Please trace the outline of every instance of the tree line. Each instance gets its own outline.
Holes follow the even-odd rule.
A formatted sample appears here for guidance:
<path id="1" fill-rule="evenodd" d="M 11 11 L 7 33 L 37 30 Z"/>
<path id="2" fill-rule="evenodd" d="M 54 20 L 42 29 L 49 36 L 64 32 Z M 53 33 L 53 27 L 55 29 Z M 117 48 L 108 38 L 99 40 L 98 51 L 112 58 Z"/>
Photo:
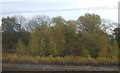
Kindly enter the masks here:
<path id="1" fill-rule="evenodd" d="M 99 15 L 86 13 L 86 14 L 81 16 L 76 20 L 65 20 L 63 17 L 59 16 L 51 18 L 47 16 L 36 16 L 29 20 L 22 16 L 18 16 L 2 18 L 2 47 L 3 53 L 16 53 L 22 55 L 30 55 L 35 56 L 33 55 L 44 56 L 50 56 L 48 55 L 57 56 L 68 56 L 66 55 L 78 56 L 89 57 L 87 56 L 96 57 L 100 56 L 113 57 L 117 57 L 118 55 L 118 47 L 119 43 L 117 41 L 117 36 L 113 31 L 112 34 L 109 34 L 110 28 L 113 26 L 116 26 L 116 24 L 103 21 Z M 112 25 L 111 27 L 110 24 Z"/>

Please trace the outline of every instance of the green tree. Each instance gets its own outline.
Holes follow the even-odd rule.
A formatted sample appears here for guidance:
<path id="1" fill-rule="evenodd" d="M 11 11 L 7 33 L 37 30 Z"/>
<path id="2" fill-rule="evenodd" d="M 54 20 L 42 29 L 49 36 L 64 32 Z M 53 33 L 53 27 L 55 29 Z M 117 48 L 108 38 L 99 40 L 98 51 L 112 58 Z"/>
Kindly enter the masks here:
<path id="1" fill-rule="evenodd" d="M 75 49 L 78 49 L 74 47 L 76 45 L 74 44 L 76 40 L 76 25 L 75 21 L 71 20 L 69 20 L 68 22 L 67 20 L 65 27 L 64 25 L 64 29 L 65 43 L 65 47 L 63 51 L 65 55 L 72 55 L 74 53 L 75 56 Z"/>
<path id="2" fill-rule="evenodd" d="M 2 49 L 3 47 L 3 52 L 15 52 L 15 49 L 17 44 L 16 44 L 18 41 L 18 39 L 21 39 L 24 44 L 27 45 L 28 43 L 29 36 L 29 32 L 25 30 L 25 27 L 24 29 L 22 25 L 24 24 L 22 23 L 26 21 L 22 20 L 25 18 L 23 17 L 19 18 L 19 19 L 16 17 L 8 17 L 6 18 L 2 18 L 2 38 L 3 36 L 2 41 L 3 45 Z"/>
<path id="3" fill-rule="evenodd" d="M 80 16 L 77 21 L 79 27 L 79 31 L 80 30 L 83 32 L 98 32 L 102 29 L 100 29 L 101 19 L 99 15 L 91 14 L 87 13 L 83 16 Z"/>
<path id="4" fill-rule="evenodd" d="M 18 38 L 18 34 L 16 33 L 16 29 L 20 28 L 20 24 L 17 24 L 14 17 L 10 17 L 12 18 L 8 17 L 6 18 L 2 18 L 2 42 L 3 46 L 2 44 L 3 52 L 7 52 L 12 51 L 10 52 L 15 52 L 15 49 Z M 8 36 L 9 36 L 9 37 L 8 38 Z"/>
<path id="5" fill-rule="evenodd" d="M 99 55 L 99 51 L 103 49 L 107 49 L 108 44 L 107 46 L 108 42 L 106 35 L 97 33 L 84 33 L 81 38 L 80 41 L 80 43 L 82 50 L 85 48 L 89 50 L 91 57 L 97 57 Z"/>
<path id="6" fill-rule="evenodd" d="M 30 37 L 29 44 L 28 46 L 30 55 L 34 55 L 36 50 L 37 52 L 38 50 L 36 49 L 39 49 L 39 40 L 40 36 L 39 35 L 39 31 L 37 30 L 32 30 Z"/>
<path id="7" fill-rule="evenodd" d="M 102 23 L 101 25 L 101 19 L 99 15 L 91 14 L 87 14 L 89 13 L 85 14 L 84 16 L 80 16 L 77 21 L 78 27 L 79 32 L 78 32 L 80 36 L 80 43 L 82 50 L 85 48 L 89 50 L 87 51 L 89 51 L 91 56 L 93 57 L 97 57 L 99 55 L 99 51 L 102 51 L 103 49 L 106 50 L 108 49 L 108 40 L 107 33 L 106 35 L 102 29 L 101 28 Z M 106 55 L 108 51 L 104 52 L 104 55 L 106 52 Z"/>
<path id="8" fill-rule="evenodd" d="M 54 39 L 55 39 L 57 51 L 58 55 L 62 55 L 63 50 L 65 45 L 65 41 L 64 30 L 65 21 L 62 17 L 58 16 L 59 17 L 55 17 L 51 20 L 53 20 L 54 28 L 53 29 L 55 37 Z"/>
<path id="9" fill-rule="evenodd" d="M 112 40 L 114 41 L 112 42 L 109 54 L 110 54 L 110 57 L 118 57 L 118 52 L 119 54 L 118 49 L 118 44 L 116 40 Z"/>
<path id="10" fill-rule="evenodd" d="M 21 55 L 25 55 L 27 51 L 26 48 L 26 47 L 22 42 L 19 38 L 16 49 L 16 53 Z"/>

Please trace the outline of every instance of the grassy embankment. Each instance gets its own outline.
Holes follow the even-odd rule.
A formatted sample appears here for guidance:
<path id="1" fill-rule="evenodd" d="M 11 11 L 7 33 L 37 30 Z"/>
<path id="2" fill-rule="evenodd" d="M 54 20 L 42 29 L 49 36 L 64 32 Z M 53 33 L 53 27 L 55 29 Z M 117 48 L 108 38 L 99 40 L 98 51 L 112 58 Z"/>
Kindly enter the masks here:
<path id="1" fill-rule="evenodd" d="M 114 58 L 99 57 L 95 59 L 96 58 L 87 57 L 73 56 L 58 57 L 49 56 L 45 57 L 35 56 L 29 56 L 25 55 L 23 56 L 15 54 L 4 54 L 2 60 L 2 62 L 7 63 L 23 63 L 38 64 L 53 64 L 68 65 L 117 65 L 118 63 L 118 58 L 112 57 Z"/>

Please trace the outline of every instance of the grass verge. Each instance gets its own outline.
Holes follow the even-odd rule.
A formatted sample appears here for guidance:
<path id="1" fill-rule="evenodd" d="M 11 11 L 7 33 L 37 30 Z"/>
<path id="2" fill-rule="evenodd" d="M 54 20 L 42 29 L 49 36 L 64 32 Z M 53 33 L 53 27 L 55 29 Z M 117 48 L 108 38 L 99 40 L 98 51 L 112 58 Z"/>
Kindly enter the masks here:
<path id="1" fill-rule="evenodd" d="M 4 54 L 2 60 L 3 63 L 23 63 L 38 64 L 58 64 L 73 65 L 118 65 L 118 58 L 114 57 L 113 58 L 99 57 L 95 59 L 96 58 L 87 57 L 73 56 L 58 57 L 48 56 L 44 57 L 36 56 L 30 56 L 26 55 L 22 56 L 17 54 Z"/>

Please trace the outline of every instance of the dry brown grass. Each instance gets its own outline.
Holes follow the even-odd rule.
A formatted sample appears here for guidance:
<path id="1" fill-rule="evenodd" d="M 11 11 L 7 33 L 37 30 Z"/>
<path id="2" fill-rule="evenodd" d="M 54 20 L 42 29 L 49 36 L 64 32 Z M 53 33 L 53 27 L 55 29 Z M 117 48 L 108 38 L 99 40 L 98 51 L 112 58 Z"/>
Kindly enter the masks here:
<path id="1" fill-rule="evenodd" d="M 3 55 L 2 61 L 4 62 L 15 63 L 27 63 L 42 64 L 68 64 L 83 65 L 81 64 L 85 65 L 89 64 L 93 65 L 98 64 L 106 64 L 104 65 L 109 64 L 114 64 L 112 65 L 117 64 L 118 64 L 118 58 L 114 57 L 113 58 L 99 57 L 95 59 L 90 57 L 84 57 L 76 56 L 72 56 L 58 57 L 49 56 L 45 57 L 35 56 L 31 56 L 25 55 L 23 56 L 15 54 L 7 54 Z"/>

